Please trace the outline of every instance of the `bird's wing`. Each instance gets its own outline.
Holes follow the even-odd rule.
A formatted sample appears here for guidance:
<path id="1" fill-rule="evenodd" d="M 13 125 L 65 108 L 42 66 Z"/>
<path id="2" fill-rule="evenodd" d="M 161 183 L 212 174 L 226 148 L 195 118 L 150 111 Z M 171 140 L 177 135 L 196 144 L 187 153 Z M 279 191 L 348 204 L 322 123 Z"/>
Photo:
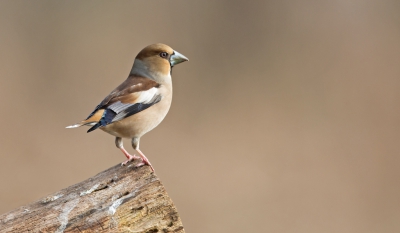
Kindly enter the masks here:
<path id="1" fill-rule="evenodd" d="M 95 123 L 88 131 L 88 133 L 100 127 L 105 126 L 116 121 L 118 121 L 142 111 L 159 102 L 162 97 L 159 92 L 159 84 L 153 80 L 144 77 L 130 76 L 104 99 L 87 118 L 84 122 L 87 122 L 84 124 Z"/>

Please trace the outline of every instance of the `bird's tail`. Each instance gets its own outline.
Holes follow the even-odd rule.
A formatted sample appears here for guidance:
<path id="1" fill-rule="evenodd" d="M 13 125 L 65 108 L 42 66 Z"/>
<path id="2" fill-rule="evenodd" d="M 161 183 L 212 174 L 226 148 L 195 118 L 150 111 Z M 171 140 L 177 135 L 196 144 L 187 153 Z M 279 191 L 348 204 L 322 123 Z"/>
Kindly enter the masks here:
<path id="1" fill-rule="evenodd" d="M 104 109 L 102 109 L 96 112 L 91 116 L 87 119 L 79 123 L 74 124 L 66 127 L 67 128 L 75 128 L 83 126 L 93 126 L 99 122 L 100 121 L 104 111 Z"/>
<path id="2" fill-rule="evenodd" d="M 81 126 L 84 124 L 79 123 L 65 127 L 68 128 L 76 128 Z"/>
<path id="3" fill-rule="evenodd" d="M 77 123 L 66 127 L 67 128 L 77 128 L 83 126 L 92 126 L 96 124 L 98 122 L 88 122 L 82 121 L 81 123 Z"/>

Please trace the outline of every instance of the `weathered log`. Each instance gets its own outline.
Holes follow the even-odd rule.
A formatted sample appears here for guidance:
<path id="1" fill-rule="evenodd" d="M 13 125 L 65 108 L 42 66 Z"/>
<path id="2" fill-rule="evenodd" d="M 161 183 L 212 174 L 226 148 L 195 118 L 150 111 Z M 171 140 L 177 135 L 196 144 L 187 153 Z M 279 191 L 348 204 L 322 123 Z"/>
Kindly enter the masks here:
<path id="1" fill-rule="evenodd" d="M 156 175 L 146 166 L 136 168 L 131 164 L 127 166 L 117 165 L 82 182 L 71 186 L 34 203 L 22 207 L 0 216 L 0 233 L 47 232 L 68 232 L 72 233 L 93 232 L 184 232 L 180 218 L 174 204 L 167 194 L 165 189 Z"/>

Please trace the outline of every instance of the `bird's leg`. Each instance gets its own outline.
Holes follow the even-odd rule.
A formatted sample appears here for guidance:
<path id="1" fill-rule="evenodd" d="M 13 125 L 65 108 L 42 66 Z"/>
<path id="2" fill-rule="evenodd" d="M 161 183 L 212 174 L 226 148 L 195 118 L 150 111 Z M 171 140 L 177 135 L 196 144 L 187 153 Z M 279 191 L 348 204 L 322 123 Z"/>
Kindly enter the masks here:
<path id="1" fill-rule="evenodd" d="M 139 146 L 139 142 L 140 138 L 132 138 L 132 146 L 138 153 L 142 160 L 142 162 L 136 165 L 137 167 L 145 165 L 149 165 L 152 171 L 154 171 L 154 170 L 151 164 L 145 155 L 140 151 Z"/>
<path id="2" fill-rule="evenodd" d="M 122 138 L 118 137 L 116 137 L 115 143 L 118 149 L 119 148 L 127 158 L 127 160 L 120 165 L 125 165 L 129 162 L 135 159 L 140 159 L 142 158 L 134 155 L 129 154 L 125 149 L 124 150 Z"/>

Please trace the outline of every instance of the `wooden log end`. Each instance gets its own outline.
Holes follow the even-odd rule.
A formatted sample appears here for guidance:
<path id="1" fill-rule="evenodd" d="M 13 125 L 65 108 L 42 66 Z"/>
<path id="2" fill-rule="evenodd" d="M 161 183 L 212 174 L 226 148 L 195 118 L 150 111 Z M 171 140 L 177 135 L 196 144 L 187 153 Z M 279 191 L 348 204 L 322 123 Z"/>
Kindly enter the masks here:
<path id="1" fill-rule="evenodd" d="M 28 205 L 22 207 L 0 216 L 0 233 L 43 232 L 54 232 L 58 233 L 65 232 L 72 233 L 95 232 L 142 232 L 151 233 L 160 232 L 164 233 L 171 232 L 184 232 L 181 220 L 175 207 L 158 177 L 146 166 L 136 168 L 133 163 L 127 166 L 117 165 L 82 182 L 71 186 Z"/>

